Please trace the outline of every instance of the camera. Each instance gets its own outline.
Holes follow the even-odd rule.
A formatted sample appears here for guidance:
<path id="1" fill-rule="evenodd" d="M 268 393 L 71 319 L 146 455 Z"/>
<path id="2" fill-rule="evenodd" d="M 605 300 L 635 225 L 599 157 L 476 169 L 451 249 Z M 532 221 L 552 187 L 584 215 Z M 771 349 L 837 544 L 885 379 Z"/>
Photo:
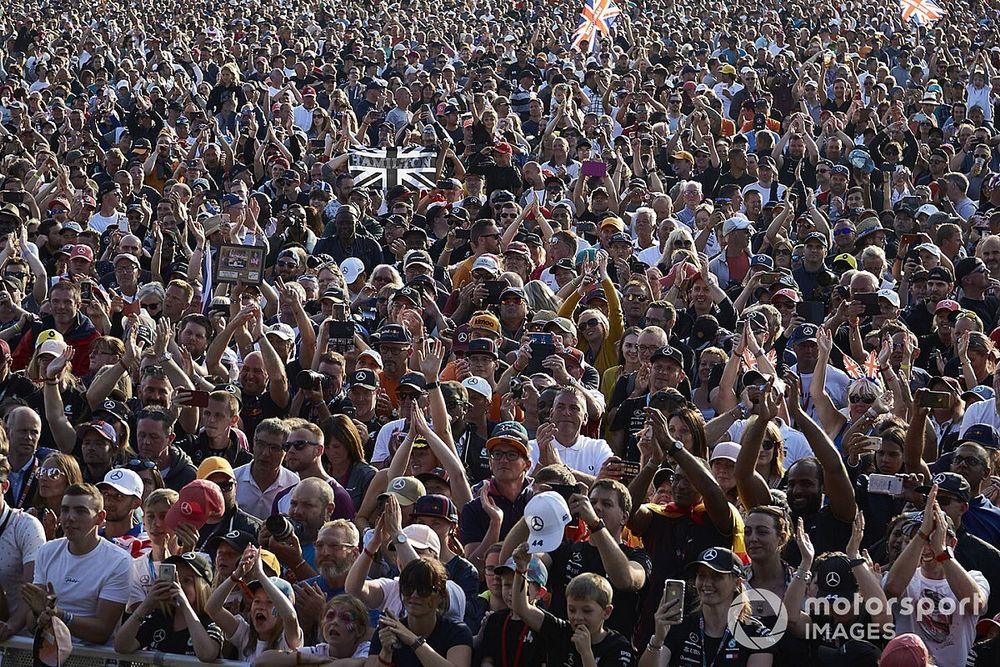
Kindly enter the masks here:
<path id="1" fill-rule="evenodd" d="M 296 385 L 298 389 L 316 391 L 320 390 L 325 379 L 324 375 L 308 369 L 300 371 L 296 377 Z"/>
<path id="2" fill-rule="evenodd" d="M 279 542 L 283 542 L 289 539 L 296 531 L 293 522 L 287 517 L 281 514 L 275 514 L 266 519 L 265 526 L 269 533 Z"/>

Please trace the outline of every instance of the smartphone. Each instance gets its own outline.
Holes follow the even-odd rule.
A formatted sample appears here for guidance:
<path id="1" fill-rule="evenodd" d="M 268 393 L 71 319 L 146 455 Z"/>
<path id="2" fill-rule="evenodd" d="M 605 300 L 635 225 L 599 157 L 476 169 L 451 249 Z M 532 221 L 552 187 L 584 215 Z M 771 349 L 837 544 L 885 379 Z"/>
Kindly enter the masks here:
<path id="1" fill-rule="evenodd" d="M 132 315 L 138 315 L 140 311 L 141 305 L 139 299 L 135 299 L 135 300 L 129 303 L 124 304 L 122 312 L 125 316 Z"/>
<path id="2" fill-rule="evenodd" d="M 470 237 L 469 230 L 464 228 L 459 227 L 455 229 L 455 239 L 469 240 Z"/>
<path id="3" fill-rule="evenodd" d="M 902 478 L 893 475 L 873 474 L 868 477 L 868 493 L 898 497 L 903 492 L 903 482 Z"/>
<path id="4" fill-rule="evenodd" d="M 81 284 L 81 301 L 84 303 L 89 303 L 93 301 L 93 285 L 91 281 L 86 281 Z"/>
<path id="5" fill-rule="evenodd" d="M 873 316 L 881 314 L 881 307 L 878 301 L 878 295 L 874 292 L 868 292 L 864 293 L 858 293 L 854 295 L 856 301 L 865 305 L 865 309 L 862 315 L 869 316 Z"/>
<path id="6" fill-rule="evenodd" d="M 208 406 L 209 392 L 197 390 L 190 390 L 187 396 L 183 401 L 183 405 L 188 407 L 203 408 Z"/>
<path id="7" fill-rule="evenodd" d="M 818 325 L 823 323 L 825 312 L 825 303 L 814 301 L 804 301 L 796 304 L 796 314 L 800 317 L 804 319 L 806 323 L 810 323 Z"/>
<path id="8" fill-rule="evenodd" d="M 621 482 L 626 485 L 634 479 L 639 473 L 641 469 L 641 466 L 639 462 L 627 461 L 622 461 L 621 465 L 623 472 Z"/>
<path id="9" fill-rule="evenodd" d="M 528 365 L 525 369 L 524 374 L 528 376 L 538 373 L 545 373 L 546 371 L 542 365 L 543 360 L 555 353 L 554 336 L 548 333 L 529 333 L 531 353 L 531 358 Z"/>
<path id="10" fill-rule="evenodd" d="M 547 486 L 549 490 L 558 493 L 561 497 L 568 502 L 570 497 L 580 491 L 576 485 L 564 484 L 548 483 Z"/>
<path id="11" fill-rule="evenodd" d="M 158 580 L 162 581 L 175 582 L 177 581 L 176 569 L 176 565 L 167 563 L 161 563 L 158 570 Z"/>
<path id="12" fill-rule="evenodd" d="M 602 178 L 607 175 L 607 165 L 604 161 L 588 160 L 582 163 L 581 170 L 581 175 L 585 177 L 593 177 Z"/>
<path id="13" fill-rule="evenodd" d="M 488 291 L 488 294 L 486 300 L 486 305 L 495 305 L 499 304 L 500 296 L 502 292 L 510 286 L 506 281 L 500 280 L 487 280 L 484 284 Z"/>
<path id="14" fill-rule="evenodd" d="M 341 353 L 353 350 L 354 346 L 354 338 L 355 328 L 353 322 L 341 321 L 331 321 L 328 326 L 328 351 L 336 351 Z"/>
<path id="15" fill-rule="evenodd" d="M 760 285 L 771 285 L 780 277 L 779 273 L 766 272 L 760 274 Z"/>
<path id="16" fill-rule="evenodd" d="M 903 234 L 900 238 L 899 245 L 908 247 L 906 248 L 911 248 L 915 245 L 919 243 L 920 238 L 920 234 Z"/>
<path id="17" fill-rule="evenodd" d="M 685 580 L 667 579 L 664 584 L 663 603 L 670 603 L 676 600 L 678 605 L 678 620 L 682 620 L 684 612 Z"/>
<path id="18" fill-rule="evenodd" d="M 24 193 L 20 191 L 4 191 L 3 198 L 6 202 L 18 204 L 23 203 L 24 199 Z"/>
<path id="19" fill-rule="evenodd" d="M 942 409 L 952 407 L 952 395 L 948 392 L 925 391 L 921 393 L 919 401 L 919 406 L 935 409 Z"/>

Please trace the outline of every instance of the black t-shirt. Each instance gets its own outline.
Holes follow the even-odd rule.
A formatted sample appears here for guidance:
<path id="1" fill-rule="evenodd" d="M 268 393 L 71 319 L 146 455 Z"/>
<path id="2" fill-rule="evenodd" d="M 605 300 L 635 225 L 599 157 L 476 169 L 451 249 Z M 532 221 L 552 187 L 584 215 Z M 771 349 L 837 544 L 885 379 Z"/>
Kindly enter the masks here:
<path id="1" fill-rule="evenodd" d="M 504 609 L 490 615 L 486 622 L 479 659 L 489 658 L 496 667 L 532 667 L 544 663 L 546 650 L 545 641 L 539 633 L 532 630 L 523 621 L 512 619 L 510 610 Z"/>
<path id="2" fill-rule="evenodd" d="M 755 651 L 745 647 L 735 639 L 729 630 L 725 631 L 722 637 L 711 637 L 704 632 L 701 614 L 688 615 L 681 623 L 672 627 L 665 638 L 664 645 L 671 653 L 670 667 L 688 667 L 710 665 L 717 667 L 744 667 L 751 655 L 769 651 Z M 749 638 L 767 636 L 768 630 L 757 618 L 751 617 L 739 624 Z"/>
<path id="3" fill-rule="evenodd" d="M 471 649 L 473 642 L 472 634 L 466 625 L 440 616 L 432 633 L 426 638 L 427 644 L 441 656 L 446 658 L 448 650 L 456 646 L 468 645 Z M 423 664 L 410 647 L 401 646 L 394 651 L 392 662 L 395 667 L 423 667 Z M 370 655 L 378 656 L 382 647 L 379 635 L 375 633 L 371 640 Z M 407 626 L 407 619 L 403 618 L 402 623 Z"/>
<path id="4" fill-rule="evenodd" d="M 998 315 L 998 310 L 1000 310 L 1000 300 L 996 297 L 988 297 L 984 300 L 972 299 L 964 296 L 958 301 L 963 308 L 975 312 L 983 322 L 986 331 L 991 331 L 996 327 Z"/>
<path id="5" fill-rule="evenodd" d="M 636 462 L 640 461 L 640 453 L 637 445 L 639 432 L 643 429 L 646 417 L 644 409 L 649 404 L 649 394 L 641 397 L 628 399 L 621 402 L 610 427 L 610 431 L 624 431 L 625 436 L 623 453 L 622 457 L 626 460 Z"/>
<path id="6" fill-rule="evenodd" d="M 173 629 L 173 619 L 166 616 L 161 610 L 157 609 L 147 616 L 141 623 L 136 633 L 136 639 L 139 644 L 140 650 L 147 650 L 178 655 L 195 655 L 194 648 L 189 629 L 185 627 L 180 630 Z M 210 638 L 219 644 L 220 651 L 225 639 L 222 630 L 206 616 L 199 617 Z"/>
<path id="7" fill-rule="evenodd" d="M 933 331 L 933 313 L 928 312 L 925 302 L 921 302 L 912 305 L 905 309 L 902 314 L 902 318 L 906 324 L 915 335 L 919 337 L 930 335 Z"/>
<path id="8" fill-rule="evenodd" d="M 566 605 L 565 588 L 575 576 L 585 572 L 593 573 L 608 578 L 607 572 L 602 561 L 598 549 L 588 542 L 573 543 L 563 542 L 557 550 L 551 554 L 552 558 L 548 588 L 552 594 L 549 610 L 558 617 L 566 617 Z M 606 622 L 606 628 L 614 630 L 626 636 L 631 636 L 635 631 L 639 604 L 648 586 L 644 585 L 639 591 L 628 592 L 613 587 L 613 613 Z M 652 568 L 652 562 L 649 555 L 642 549 L 622 545 L 622 550 L 628 560 L 640 564 L 645 571 L 647 582 Z"/>
<path id="9" fill-rule="evenodd" d="M 797 525 L 798 518 L 803 518 L 805 530 L 814 545 L 816 557 L 825 552 L 844 551 L 851 536 L 852 528 L 851 522 L 844 522 L 834 517 L 830 509 L 827 505 L 811 515 L 800 517 L 793 517 L 793 525 Z M 801 555 L 796 544 L 793 539 L 785 548 L 784 560 L 791 565 L 797 567 L 801 561 Z"/>
<path id="10" fill-rule="evenodd" d="M 279 408 L 266 389 L 262 395 L 257 396 L 244 392 L 242 396 L 242 404 L 240 414 L 244 433 L 253 434 L 261 421 L 270 417 L 284 418 L 288 416 L 288 405 Z"/>
<path id="11" fill-rule="evenodd" d="M 204 432 L 180 440 L 176 443 L 183 451 L 189 455 L 195 466 L 199 466 L 207 457 L 217 456 L 226 459 L 234 469 L 238 467 L 253 461 L 253 455 L 249 450 L 241 447 L 234 432 L 230 431 L 228 447 L 221 450 L 211 448 L 210 440 Z"/>
<path id="12" fill-rule="evenodd" d="M 543 610 L 544 618 L 540 633 L 545 639 L 548 650 L 547 667 L 582 667 L 582 660 L 572 641 L 574 629 L 569 622 Z M 607 633 L 604 639 L 591 647 L 596 663 L 599 667 L 632 667 L 637 664 L 639 657 L 628 639 L 613 630 L 605 628 Z"/>

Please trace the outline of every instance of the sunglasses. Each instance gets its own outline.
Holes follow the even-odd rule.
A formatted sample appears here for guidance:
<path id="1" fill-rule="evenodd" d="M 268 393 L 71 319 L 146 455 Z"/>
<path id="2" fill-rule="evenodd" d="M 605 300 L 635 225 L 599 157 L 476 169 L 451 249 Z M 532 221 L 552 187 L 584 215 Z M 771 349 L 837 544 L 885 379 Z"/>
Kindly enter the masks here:
<path id="1" fill-rule="evenodd" d="M 858 403 L 873 404 L 875 400 L 875 397 L 869 396 L 852 395 L 849 398 L 850 403 L 854 404 Z"/>
<path id="2" fill-rule="evenodd" d="M 216 486 L 220 487 L 220 490 L 224 492 L 228 492 L 232 491 L 236 484 L 236 482 L 232 480 L 229 480 L 224 482 L 214 482 Z"/>
<path id="3" fill-rule="evenodd" d="M 771 439 L 765 439 L 762 444 L 763 449 L 769 451 L 775 448 L 778 444 L 777 442 Z"/>
<path id="4" fill-rule="evenodd" d="M 300 451 L 304 449 L 309 446 L 317 446 L 318 443 L 306 440 L 291 440 L 293 441 L 288 441 L 283 445 L 283 449 L 287 451 L 294 448 L 296 451 Z"/>
<path id="5" fill-rule="evenodd" d="M 577 325 L 580 330 L 596 327 L 601 322 L 596 318 L 590 318 L 589 320 L 582 321 Z"/>
<path id="6" fill-rule="evenodd" d="M 508 451 L 500 451 L 495 449 L 489 452 L 490 458 L 498 461 L 505 460 L 511 462 L 515 462 L 523 457 L 518 452 Z"/>
<path id="7" fill-rule="evenodd" d="M 673 242 L 673 247 L 680 247 L 685 248 L 693 246 L 693 242 L 689 240 L 678 240 Z"/>
<path id="8" fill-rule="evenodd" d="M 959 465 L 966 464 L 972 466 L 980 466 L 984 465 L 984 461 L 978 457 L 974 456 L 967 456 L 955 455 L 953 459 L 953 464 Z"/>
<path id="9" fill-rule="evenodd" d="M 53 478 L 57 478 L 65 474 L 64 471 L 57 467 L 46 467 L 38 469 L 38 476 L 41 477 Z"/>
<path id="10" fill-rule="evenodd" d="M 125 463 L 127 464 L 119 467 L 153 469 L 157 467 L 156 462 L 145 459 L 131 459 Z"/>
<path id="11" fill-rule="evenodd" d="M 647 297 L 643 294 L 629 293 L 631 294 L 625 294 L 624 297 L 627 302 L 639 302 L 646 301 Z"/>

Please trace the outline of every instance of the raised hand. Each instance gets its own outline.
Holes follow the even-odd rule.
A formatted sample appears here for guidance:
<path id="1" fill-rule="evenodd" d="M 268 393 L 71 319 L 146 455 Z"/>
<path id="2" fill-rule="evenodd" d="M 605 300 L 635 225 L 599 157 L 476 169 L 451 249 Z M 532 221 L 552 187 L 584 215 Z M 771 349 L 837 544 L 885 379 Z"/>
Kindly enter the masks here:
<path id="1" fill-rule="evenodd" d="M 75 354 L 75 350 L 72 346 L 67 345 L 63 352 L 47 364 L 44 370 L 44 379 L 48 381 L 58 379 L 67 365 L 73 358 Z"/>

